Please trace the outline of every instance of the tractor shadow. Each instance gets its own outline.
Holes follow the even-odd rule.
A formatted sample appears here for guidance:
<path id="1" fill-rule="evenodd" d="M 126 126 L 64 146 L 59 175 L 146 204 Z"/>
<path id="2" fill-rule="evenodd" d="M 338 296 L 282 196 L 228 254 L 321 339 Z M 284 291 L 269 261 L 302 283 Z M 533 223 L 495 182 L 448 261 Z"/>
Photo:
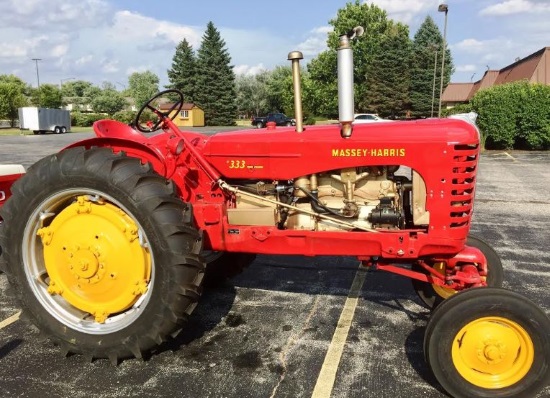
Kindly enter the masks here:
<path id="1" fill-rule="evenodd" d="M 181 351 L 183 355 L 197 358 L 206 356 L 205 360 L 215 355 L 215 349 L 230 343 L 234 330 L 246 322 L 247 312 L 239 313 L 234 308 L 235 299 L 249 300 L 252 295 L 257 301 L 257 306 L 261 312 L 262 300 L 269 300 L 270 293 L 292 293 L 309 296 L 321 295 L 334 297 L 340 302 L 347 297 L 358 267 L 358 259 L 346 257 L 325 257 L 275 256 L 259 255 L 254 263 L 239 276 L 216 288 L 206 288 L 197 307 L 191 316 L 188 323 L 182 332 L 172 340 L 159 346 L 159 351 Z M 384 316 L 398 317 L 402 325 L 388 329 L 388 345 L 402 348 L 406 358 L 420 379 L 437 389 L 442 394 L 446 395 L 436 381 L 424 359 L 423 348 L 424 332 L 430 313 L 417 297 L 408 278 L 377 271 L 369 271 L 359 297 L 362 310 L 357 312 L 354 321 L 357 329 L 362 326 L 374 326 L 378 329 L 383 328 L 387 321 Z M 274 321 L 266 317 L 266 328 Z M 373 313 L 386 315 L 371 319 Z M 355 338 L 352 327 L 350 338 Z M 360 336 L 360 329 L 355 335 Z M 398 360 L 403 361 L 402 355 Z"/>

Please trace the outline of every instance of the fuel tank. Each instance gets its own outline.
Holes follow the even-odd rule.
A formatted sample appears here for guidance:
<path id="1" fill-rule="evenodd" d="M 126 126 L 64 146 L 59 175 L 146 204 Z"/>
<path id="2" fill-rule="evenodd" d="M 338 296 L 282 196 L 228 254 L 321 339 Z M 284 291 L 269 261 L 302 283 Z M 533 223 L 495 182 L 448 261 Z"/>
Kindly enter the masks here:
<path id="1" fill-rule="evenodd" d="M 257 130 L 245 130 L 217 134 L 203 141 L 201 151 L 210 164 L 216 168 L 226 179 L 263 179 L 284 180 L 327 170 L 374 165 L 401 165 L 408 166 L 423 174 L 430 170 L 441 168 L 447 169 L 454 156 L 454 149 L 462 147 L 477 148 L 479 144 L 479 132 L 475 126 L 464 121 L 453 119 L 429 119 L 417 121 L 397 121 L 355 125 L 351 138 L 341 138 L 339 125 L 309 126 L 301 133 L 297 133 L 294 128 L 286 127 Z"/>

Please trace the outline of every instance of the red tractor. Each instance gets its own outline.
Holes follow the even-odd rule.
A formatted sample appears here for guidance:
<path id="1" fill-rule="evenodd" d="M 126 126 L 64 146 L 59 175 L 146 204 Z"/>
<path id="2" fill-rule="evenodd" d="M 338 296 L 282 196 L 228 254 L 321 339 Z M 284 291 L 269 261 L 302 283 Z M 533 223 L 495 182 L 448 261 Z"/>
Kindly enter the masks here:
<path id="1" fill-rule="evenodd" d="M 13 197 L 0 210 L 6 224 L 2 227 L 3 267 L 29 319 L 66 352 L 113 360 L 142 355 L 179 331 L 200 298 L 203 279 L 231 277 L 252 262 L 256 253 L 315 256 L 320 255 L 356 256 L 364 265 L 410 277 L 421 299 L 434 310 L 426 329 L 424 349 L 427 361 L 440 384 L 454 397 L 508 397 L 531 396 L 548 384 L 550 377 L 550 321 L 543 311 L 522 295 L 500 288 L 503 268 L 496 252 L 481 239 L 469 235 L 480 147 L 479 132 L 474 123 L 456 119 L 445 119 L 353 125 L 353 62 L 350 42 L 362 29 L 355 29 L 339 38 L 339 125 L 303 127 L 299 75 L 300 52 L 292 52 L 297 127 L 270 127 L 266 130 L 233 131 L 209 136 L 179 130 L 172 120 L 179 112 L 184 98 L 176 89 L 159 93 L 139 110 L 133 127 L 110 119 L 94 123 L 95 138 L 81 141 L 37 162 L 12 187 Z M 170 110 L 160 112 L 154 102 L 169 93 L 180 97 Z M 161 129 L 164 133 L 147 137 L 141 134 Z"/>

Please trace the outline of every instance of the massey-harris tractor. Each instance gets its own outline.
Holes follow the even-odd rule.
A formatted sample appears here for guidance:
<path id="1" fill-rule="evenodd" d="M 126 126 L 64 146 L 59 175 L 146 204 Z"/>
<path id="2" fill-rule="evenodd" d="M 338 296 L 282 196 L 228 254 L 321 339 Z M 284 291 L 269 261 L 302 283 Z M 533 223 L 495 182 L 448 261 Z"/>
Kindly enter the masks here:
<path id="1" fill-rule="evenodd" d="M 550 373 L 550 320 L 540 308 L 519 294 L 500 288 L 503 268 L 496 252 L 479 238 L 469 235 L 480 147 L 479 132 L 475 125 L 456 118 L 354 125 L 352 38 L 363 33 L 359 27 L 341 36 L 338 56 L 340 124 L 303 128 L 298 52 L 291 52 L 297 126 L 227 132 L 210 136 L 179 130 L 172 120 L 180 111 L 184 98 L 176 89 L 160 92 L 140 109 L 132 126 L 108 119 L 94 123 L 95 138 L 78 142 L 37 162 L 12 187 L 12 198 L 0 209 L 5 224 L 2 230 L 3 267 L 29 319 L 67 353 L 79 353 L 89 358 L 108 358 L 115 363 L 121 358 L 140 357 L 179 331 L 199 300 L 204 278 L 229 278 L 252 262 L 255 254 L 356 256 L 366 266 L 410 277 L 421 300 L 434 310 L 426 329 L 424 347 L 427 362 L 443 388 L 456 397 L 531 397 L 548 384 Z M 180 96 L 171 108 L 163 113 L 155 107 L 156 100 L 169 94 Z M 164 133 L 147 137 L 143 134 L 161 129 Z"/>

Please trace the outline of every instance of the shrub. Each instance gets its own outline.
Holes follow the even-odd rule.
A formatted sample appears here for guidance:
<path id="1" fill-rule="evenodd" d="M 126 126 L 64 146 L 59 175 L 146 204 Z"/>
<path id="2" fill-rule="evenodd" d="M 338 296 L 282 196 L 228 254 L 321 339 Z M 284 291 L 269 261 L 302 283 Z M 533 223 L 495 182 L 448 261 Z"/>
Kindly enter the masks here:
<path id="1" fill-rule="evenodd" d="M 516 139 L 515 147 L 523 149 L 546 149 L 550 148 L 550 87 L 539 84 L 525 84 L 519 87 L 519 106 L 520 110 L 517 122 L 518 133 Z"/>
<path id="2" fill-rule="evenodd" d="M 471 100 L 472 110 L 479 114 L 477 122 L 482 134 L 482 141 L 488 149 L 510 149 L 514 148 L 531 149 L 550 149 L 550 87 L 542 84 L 531 84 L 527 81 L 520 81 L 496 86 L 478 92 Z"/>
<path id="3" fill-rule="evenodd" d="M 136 114 L 136 112 L 125 110 L 123 110 L 115 113 L 112 118 L 123 123 L 128 124 L 132 123 L 134 121 Z"/>
<path id="4" fill-rule="evenodd" d="M 469 103 L 465 104 L 460 104 L 453 107 L 453 108 L 444 109 L 443 108 L 441 113 L 442 117 L 447 117 L 451 115 L 462 113 L 468 113 L 472 111 L 472 105 Z"/>
<path id="5" fill-rule="evenodd" d="M 308 116 L 304 118 L 303 123 L 305 125 L 314 125 L 316 124 L 316 120 L 315 118 L 311 116 Z"/>
<path id="6" fill-rule="evenodd" d="M 72 126 L 87 127 L 91 127 L 95 121 L 107 118 L 107 114 L 96 113 L 92 113 L 72 112 L 71 117 L 71 122 Z"/>

